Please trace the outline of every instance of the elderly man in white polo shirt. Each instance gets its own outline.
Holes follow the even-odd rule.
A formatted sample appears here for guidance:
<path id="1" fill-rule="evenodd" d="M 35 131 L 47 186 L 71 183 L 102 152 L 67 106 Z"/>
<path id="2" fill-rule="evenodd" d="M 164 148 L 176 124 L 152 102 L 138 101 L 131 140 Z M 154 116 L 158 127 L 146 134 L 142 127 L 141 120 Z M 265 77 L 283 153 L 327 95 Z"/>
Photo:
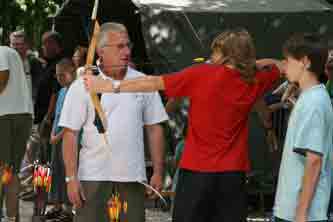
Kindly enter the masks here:
<path id="1" fill-rule="evenodd" d="M 19 181 L 17 175 L 23 157 L 25 152 L 26 144 L 31 131 L 32 123 L 32 109 L 33 111 L 31 92 L 29 89 L 23 66 L 22 61 L 17 51 L 6 46 L 0 46 L 0 140 L 1 142 L 0 157 L 1 170 L 5 164 L 6 165 L 12 168 L 14 176 L 12 180 L 4 187 L 7 209 L 7 218 L 4 220 L 10 222 L 15 222 L 18 216 L 18 200 L 17 195 L 19 191 Z"/>
<path id="2" fill-rule="evenodd" d="M 107 124 L 107 136 L 109 144 L 105 143 L 102 134 L 99 134 L 94 122 L 96 115 L 88 92 L 85 90 L 82 79 L 78 79 L 70 88 L 66 96 L 59 124 L 65 128 L 63 144 L 67 186 L 69 199 L 76 208 L 76 215 L 73 221 L 88 222 L 105 222 L 109 221 L 107 214 L 107 204 L 109 199 L 114 191 L 119 192 L 121 199 L 127 203 L 126 213 L 120 216 L 128 221 L 145 222 L 144 207 L 144 186 L 140 183 L 147 180 L 145 172 L 143 130 L 146 129 L 153 163 L 153 174 L 150 183 L 156 190 L 161 190 L 162 186 L 163 165 L 164 159 L 164 140 L 163 129 L 160 123 L 167 120 L 168 118 L 158 93 L 123 93 L 119 94 L 109 93 L 103 94 L 101 98 L 102 106 L 106 114 Z M 100 75 L 104 78 L 108 78 L 116 80 L 135 78 L 144 75 L 128 66 L 131 54 L 131 47 L 127 30 L 122 24 L 114 23 L 106 23 L 101 26 L 101 30 L 97 42 L 97 51 L 100 63 Z M 78 156 L 77 155 L 77 140 L 80 136 L 81 149 Z M 80 159 L 77 171 L 77 156 Z"/>

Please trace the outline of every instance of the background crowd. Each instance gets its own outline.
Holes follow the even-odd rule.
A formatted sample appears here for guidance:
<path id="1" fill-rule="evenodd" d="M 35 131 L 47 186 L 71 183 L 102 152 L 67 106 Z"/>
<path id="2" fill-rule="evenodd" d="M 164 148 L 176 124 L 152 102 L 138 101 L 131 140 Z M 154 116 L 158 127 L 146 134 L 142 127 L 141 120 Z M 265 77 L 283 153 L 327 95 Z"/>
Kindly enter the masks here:
<path id="1" fill-rule="evenodd" d="M 189 114 L 192 119 L 188 145 L 197 146 L 198 139 L 203 147 L 215 147 L 207 158 L 203 152 L 189 154 L 189 147 L 182 160 L 181 170 L 177 170 L 172 189 L 179 194 L 176 200 L 175 221 L 203 221 L 212 210 L 200 204 L 216 198 L 216 193 L 206 193 L 216 183 L 225 185 L 215 191 L 224 197 L 219 205 L 239 194 L 238 201 L 228 216 L 237 215 L 240 221 L 246 217 L 246 211 L 238 211 L 245 203 L 243 195 L 245 179 L 249 169 L 248 152 L 243 150 L 247 141 L 247 127 L 239 129 L 242 135 L 238 140 L 233 139 L 227 142 L 232 144 L 234 155 L 240 158 L 234 163 L 229 159 L 224 160 L 223 164 L 217 160 L 204 162 L 205 158 L 210 159 L 218 149 L 215 145 L 223 142 L 215 132 L 223 131 L 229 125 L 234 129 L 239 127 L 238 119 L 242 119 L 244 126 L 248 123 L 247 115 L 251 110 L 257 98 L 267 92 L 265 99 L 258 102 L 253 108 L 259 113 L 267 133 L 267 138 L 272 149 L 276 149 L 276 141 L 271 116 L 272 112 L 283 107 L 293 108 L 300 91 L 295 90 L 286 98 L 281 98 L 283 93 L 272 91 L 280 82 L 273 84 L 285 70 L 279 65 L 261 72 L 252 72 L 248 67 L 255 61 L 250 38 L 246 32 L 224 33 L 213 41 L 211 63 L 196 70 L 191 68 L 175 74 L 176 77 L 166 77 L 163 87 L 150 87 L 148 91 L 165 89 L 168 96 L 172 98 L 164 109 L 159 95 L 155 92 L 147 94 L 139 92 L 147 90 L 138 83 L 134 91 L 129 87 L 124 89 L 134 94 L 103 94 L 100 101 L 106 112 L 100 121 L 109 126 L 110 133 L 105 141 L 96 128 L 96 114 L 81 77 L 83 71 L 77 72 L 78 68 L 85 65 L 87 49 L 81 45 L 76 48 L 71 58 L 65 58 L 63 45 L 64 41 L 60 33 L 49 31 L 42 35 L 42 50 L 38 56 L 32 49 L 29 37 L 22 31 L 16 31 L 10 34 L 9 46 L 0 46 L 0 135 L 3 142 L 0 160 L 2 168 L 9 167 L 13 174 L 13 178 L 4 188 L 1 203 L 6 200 L 6 221 L 17 221 L 19 214 L 19 197 L 26 198 L 28 193 L 33 198 L 34 192 L 27 187 L 22 191 L 22 181 L 32 173 L 19 171 L 36 160 L 51 164 L 53 171 L 52 188 L 48 200 L 54 207 L 46 213 L 46 218 L 60 218 L 64 221 L 73 219 L 73 205 L 77 213 L 74 220 L 79 221 L 92 221 L 101 216 L 100 222 L 105 220 L 105 207 L 100 204 L 99 200 L 103 200 L 112 209 L 113 202 L 107 199 L 119 193 L 124 204 L 128 202 L 136 203 L 135 207 L 130 206 L 128 215 L 123 212 L 121 218 L 139 218 L 144 222 L 143 193 L 146 174 L 144 167 L 143 126 L 146 131 L 152 160 L 153 170 L 149 184 L 160 192 L 163 187 L 164 165 L 164 138 L 161 123 L 168 120 L 167 112 L 171 112 L 179 101 L 173 98 L 187 96 L 199 100 L 195 105 L 201 109 L 200 114 Z M 259 76 L 260 87 L 249 89 L 239 82 L 235 85 L 251 92 L 237 115 L 233 114 L 234 109 L 221 106 L 217 110 L 228 112 L 234 119 L 214 113 L 210 113 L 211 117 L 206 117 L 211 100 L 199 96 L 202 82 L 208 82 L 204 89 L 217 99 L 221 96 L 221 92 L 211 90 L 219 87 L 204 79 L 193 80 L 196 73 L 216 72 L 214 64 L 227 64 L 222 71 L 231 75 L 234 63 L 232 55 L 244 60 L 239 68 L 243 80 L 250 84 L 255 73 Z M 145 76 L 134 69 L 135 64 L 129 65 L 131 61 L 131 46 L 126 28 L 119 24 L 103 24 L 97 43 L 99 70 L 104 79 L 117 80 L 125 80 Z M 326 84 L 326 89 L 331 99 L 333 92 L 332 76 L 333 72 L 333 53 L 325 45 L 327 54 L 324 66 L 319 67 L 314 73 L 321 72 L 320 68 L 325 68 L 318 81 Z M 298 47 L 312 48 L 305 43 L 301 47 L 302 39 L 294 39 L 295 45 L 291 40 L 285 48 L 286 55 L 298 60 L 311 57 L 311 51 L 298 52 Z M 296 151 L 303 155 L 308 152 L 307 148 L 315 148 L 312 153 L 321 153 L 325 156 L 332 154 L 332 149 L 321 151 L 322 144 L 304 143 L 297 141 L 301 149 Z M 184 147 L 184 141 L 180 141 L 176 148 L 174 165 L 178 167 Z M 285 178 L 289 177 L 288 169 L 297 169 L 286 156 L 282 166 Z M 195 129 L 201 125 L 208 130 L 204 132 L 206 139 L 197 137 Z M 291 220 L 287 212 L 278 208 L 277 218 Z M 216 179 L 210 173 L 231 170 L 233 172 Z M 333 162 L 325 161 L 323 173 L 331 174 L 327 167 L 332 168 Z M 240 47 L 238 43 L 250 48 L 242 48 L 243 52 L 238 54 L 231 47 Z M 191 205 L 187 205 L 188 198 L 194 193 L 203 195 L 191 196 L 197 198 Z M 227 124 L 209 129 L 213 120 Z M 316 121 L 312 119 L 306 126 L 298 125 L 298 128 L 316 126 Z M 181 178 L 181 188 L 175 188 L 179 173 Z M 256 62 L 260 69 L 267 65 L 267 61 Z M 112 156 L 106 151 L 109 147 L 119 156 Z M 311 68 L 305 60 L 305 65 L 298 70 L 307 70 Z M 122 83 L 117 82 L 111 89 L 120 89 Z M 303 133 L 299 140 L 306 141 L 308 134 Z M 206 210 L 206 215 L 196 210 L 198 206 Z M 294 81 L 287 77 L 290 82 L 301 82 L 300 77 L 295 77 Z M 283 199 L 277 199 L 277 206 L 285 204 Z M 217 215 L 217 222 L 222 218 L 230 219 L 224 215 Z M 196 84 L 198 88 L 194 89 L 186 83 Z M 309 218 L 323 218 L 315 213 Z M 309 96 L 303 103 L 310 102 L 313 97 Z M 316 40 L 309 39 L 310 44 L 317 44 Z M 232 49 L 225 48 L 227 40 Z M 315 64 L 316 60 L 311 58 L 310 64 Z M 324 199 L 324 205 L 326 210 L 328 201 Z M 239 81 L 229 78 L 226 82 Z M 193 115 L 201 116 L 193 121 Z M 133 155 L 132 147 L 138 147 Z M 196 170 L 207 174 L 195 174 Z M 233 94 L 235 89 L 230 89 L 228 93 Z M 229 60 L 222 52 L 231 56 Z M 331 127 L 327 127 L 327 132 L 331 133 Z M 192 188 L 185 192 L 183 187 Z M 280 184 L 280 192 L 285 188 Z M 230 184 L 222 183 L 229 180 Z M 268 62 L 277 65 L 275 61 Z M 327 112 L 333 111 L 327 107 Z M 324 117 L 330 122 L 330 117 Z M 320 207 L 322 202 L 316 202 Z M 235 39 L 230 38 L 234 33 Z M 306 147 L 310 144 L 315 147 Z"/>

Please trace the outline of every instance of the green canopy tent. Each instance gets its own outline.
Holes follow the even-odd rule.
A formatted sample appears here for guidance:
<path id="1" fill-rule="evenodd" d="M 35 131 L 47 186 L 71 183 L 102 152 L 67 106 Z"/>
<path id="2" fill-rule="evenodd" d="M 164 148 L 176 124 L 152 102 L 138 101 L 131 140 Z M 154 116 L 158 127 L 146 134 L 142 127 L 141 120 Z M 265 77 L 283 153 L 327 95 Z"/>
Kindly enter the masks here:
<path id="1" fill-rule="evenodd" d="M 172 0 L 162 3 L 158 0 L 100 0 L 98 19 L 101 23 L 108 21 L 116 21 L 124 23 L 129 29 L 131 38 L 134 43 L 134 60 L 138 63 L 144 63 L 151 59 L 149 66 L 154 67 L 155 72 L 175 71 L 191 64 L 193 59 L 197 57 L 208 57 L 210 43 L 214 36 L 225 29 L 235 27 L 245 27 L 254 36 L 258 57 L 281 56 L 281 45 L 292 32 L 316 32 L 330 36 L 333 32 L 332 20 L 333 16 L 331 5 L 324 0 L 299 0 L 295 1 L 285 0 L 190 0 Z M 89 20 L 94 0 L 67 0 L 54 18 L 55 29 L 63 34 L 66 39 L 67 52 L 70 53 L 77 44 L 87 44 L 87 28 L 89 24 Z"/>
<path id="2" fill-rule="evenodd" d="M 218 1 L 214 0 L 184 0 L 166 1 L 166 3 L 161 3 L 157 0 L 138 0 L 133 2 L 135 2 L 140 11 L 142 23 L 142 28 L 148 53 L 153 62 L 159 63 L 164 60 L 171 61 L 172 68 L 176 70 L 190 64 L 193 58 L 209 55 L 209 49 L 210 43 L 215 36 L 222 31 L 228 28 L 239 27 L 244 27 L 251 33 L 254 38 L 258 56 L 264 57 L 281 56 L 281 46 L 288 36 L 295 32 L 315 32 L 332 36 L 333 28 L 332 20 L 333 16 L 331 8 L 327 2 L 318 0 L 299 0 L 295 1 L 285 0 L 222 0 Z"/>

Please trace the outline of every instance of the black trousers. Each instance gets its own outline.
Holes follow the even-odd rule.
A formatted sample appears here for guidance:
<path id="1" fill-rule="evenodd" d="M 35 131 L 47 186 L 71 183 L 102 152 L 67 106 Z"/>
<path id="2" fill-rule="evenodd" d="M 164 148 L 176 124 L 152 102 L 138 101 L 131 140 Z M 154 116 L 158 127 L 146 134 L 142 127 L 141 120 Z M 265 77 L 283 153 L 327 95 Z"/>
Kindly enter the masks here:
<path id="1" fill-rule="evenodd" d="M 175 204 L 173 214 L 173 222 L 245 222 L 247 214 L 246 187 L 245 186 L 245 172 L 204 173 L 196 172 L 181 169 L 176 190 Z"/>

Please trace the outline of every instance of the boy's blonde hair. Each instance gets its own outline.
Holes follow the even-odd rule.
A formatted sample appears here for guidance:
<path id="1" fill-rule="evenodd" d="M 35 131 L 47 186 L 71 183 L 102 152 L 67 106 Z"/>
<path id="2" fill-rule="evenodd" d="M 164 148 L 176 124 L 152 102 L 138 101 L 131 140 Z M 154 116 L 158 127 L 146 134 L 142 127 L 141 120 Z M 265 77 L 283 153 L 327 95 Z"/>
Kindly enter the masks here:
<path id="1" fill-rule="evenodd" d="M 76 79 L 76 74 L 75 69 L 76 69 L 74 64 L 72 60 L 69 58 L 64 58 L 60 60 L 56 65 L 56 67 L 60 67 L 64 69 L 69 71 L 72 75 L 73 79 Z"/>
<path id="2" fill-rule="evenodd" d="M 255 75 L 256 69 L 256 53 L 252 38 L 248 32 L 244 29 L 236 29 L 232 30 L 227 30 L 218 35 L 213 41 L 211 45 L 211 49 L 215 52 L 220 53 L 222 57 L 222 64 L 230 65 L 236 68 L 240 73 L 243 80 L 249 83 L 253 83 Z"/>

